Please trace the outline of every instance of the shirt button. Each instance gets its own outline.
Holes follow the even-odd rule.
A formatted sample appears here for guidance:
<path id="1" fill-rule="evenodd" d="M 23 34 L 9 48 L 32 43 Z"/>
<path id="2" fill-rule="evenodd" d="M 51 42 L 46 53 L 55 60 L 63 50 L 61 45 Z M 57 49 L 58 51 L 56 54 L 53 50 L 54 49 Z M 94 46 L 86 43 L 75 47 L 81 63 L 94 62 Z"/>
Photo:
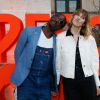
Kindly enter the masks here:
<path id="1" fill-rule="evenodd" d="M 45 51 L 45 54 L 48 54 L 48 51 Z"/>
<path id="2" fill-rule="evenodd" d="M 78 66 L 76 66 L 76 69 L 78 69 Z"/>
<path id="3" fill-rule="evenodd" d="M 41 53 L 41 48 L 40 51 Z"/>
<path id="4" fill-rule="evenodd" d="M 85 67 L 85 65 L 82 66 Z"/>
<path id="5" fill-rule="evenodd" d="M 76 52 L 77 56 L 79 53 L 80 52 Z"/>
<path id="6" fill-rule="evenodd" d="M 43 61 L 40 61 L 41 64 L 43 64 Z"/>
<path id="7" fill-rule="evenodd" d="M 88 77 L 88 75 L 85 76 Z"/>

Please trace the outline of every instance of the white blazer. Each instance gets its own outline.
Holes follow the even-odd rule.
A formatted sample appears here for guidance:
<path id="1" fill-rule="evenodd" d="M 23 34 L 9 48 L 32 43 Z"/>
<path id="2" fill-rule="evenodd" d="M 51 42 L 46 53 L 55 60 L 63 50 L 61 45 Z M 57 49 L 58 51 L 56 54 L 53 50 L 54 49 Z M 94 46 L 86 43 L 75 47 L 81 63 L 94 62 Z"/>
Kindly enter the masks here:
<path id="1" fill-rule="evenodd" d="M 75 77 L 75 73 L 74 75 L 75 69 L 75 60 L 76 46 L 75 42 L 72 36 L 66 36 L 66 31 L 63 32 L 57 36 L 57 53 L 56 64 L 57 64 L 56 68 L 57 72 L 57 84 L 59 84 L 60 79 L 60 75 L 61 75 L 67 78 L 71 78 L 74 79 Z M 84 39 L 84 38 L 81 34 L 79 37 L 79 48 L 80 54 L 82 65 L 83 70 L 85 77 L 90 77 L 88 76 L 94 75 L 95 83 L 96 81 L 96 86 L 100 86 L 100 83 L 98 75 L 99 63 L 99 57 L 97 48 L 95 40 L 91 34 L 88 38 L 89 39 Z"/>

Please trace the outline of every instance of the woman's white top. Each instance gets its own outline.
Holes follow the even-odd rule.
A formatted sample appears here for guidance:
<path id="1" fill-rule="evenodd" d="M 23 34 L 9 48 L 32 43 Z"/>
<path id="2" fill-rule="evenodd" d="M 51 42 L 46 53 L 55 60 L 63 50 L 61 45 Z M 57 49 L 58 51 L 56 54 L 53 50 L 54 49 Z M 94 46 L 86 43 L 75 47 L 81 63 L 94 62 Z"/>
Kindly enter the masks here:
<path id="1" fill-rule="evenodd" d="M 57 68 L 56 66 L 57 72 L 57 82 L 59 85 L 60 75 L 61 75 L 65 77 L 65 78 L 69 78 L 74 79 L 75 77 L 75 58 L 76 46 L 75 42 L 73 38 L 73 36 L 66 36 L 66 31 L 63 32 L 57 36 L 57 55 L 56 62 Z M 94 78 L 97 86 L 100 86 L 100 83 L 98 75 L 99 69 L 98 71 L 99 67 L 99 57 L 97 47 L 95 40 L 91 34 L 86 40 L 81 34 L 79 37 L 79 46 L 80 54 L 82 65 L 83 70 L 85 77 L 90 77 L 88 76 L 94 75 Z"/>

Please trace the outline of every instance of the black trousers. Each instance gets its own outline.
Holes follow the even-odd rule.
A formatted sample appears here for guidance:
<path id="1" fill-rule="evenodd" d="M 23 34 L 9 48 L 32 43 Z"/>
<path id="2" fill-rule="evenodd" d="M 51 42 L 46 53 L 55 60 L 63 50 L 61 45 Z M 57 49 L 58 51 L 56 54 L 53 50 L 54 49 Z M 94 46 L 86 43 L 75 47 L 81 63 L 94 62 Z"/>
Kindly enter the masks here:
<path id="1" fill-rule="evenodd" d="M 96 90 L 96 86 L 94 78 L 94 76 L 90 76 L 90 77 L 79 79 L 73 79 L 67 78 L 63 78 L 63 84 L 64 94 L 65 100 L 97 100 Z"/>

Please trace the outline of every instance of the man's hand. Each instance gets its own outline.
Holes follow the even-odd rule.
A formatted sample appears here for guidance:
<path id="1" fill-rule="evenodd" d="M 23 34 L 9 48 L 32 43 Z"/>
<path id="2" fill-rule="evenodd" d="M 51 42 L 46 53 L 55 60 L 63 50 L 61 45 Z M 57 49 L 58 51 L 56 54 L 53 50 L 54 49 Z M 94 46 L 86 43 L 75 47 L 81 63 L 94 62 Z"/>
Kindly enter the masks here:
<path id="1" fill-rule="evenodd" d="M 5 96 L 6 100 L 14 100 L 14 95 L 15 87 L 17 87 L 13 84 L 9 84 L 6 88 L 5 86 Z"/>
<path id="2" fill-rule="evenodd" d="M 51 94 L 53 96 L 57 96 L 57 93 L 52 91 Z"/>

